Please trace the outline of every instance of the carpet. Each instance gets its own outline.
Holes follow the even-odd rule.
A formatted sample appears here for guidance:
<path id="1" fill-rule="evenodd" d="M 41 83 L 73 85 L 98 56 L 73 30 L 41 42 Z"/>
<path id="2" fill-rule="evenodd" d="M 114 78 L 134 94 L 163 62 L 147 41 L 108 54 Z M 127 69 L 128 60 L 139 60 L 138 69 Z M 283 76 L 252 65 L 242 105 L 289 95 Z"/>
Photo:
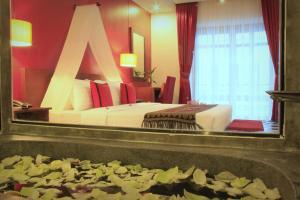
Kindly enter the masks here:
<path id="1" fill-rule="evenodd" d="M 229 125 L 226 130 L 246 131 L 253 132 L 260 131 L 264 131 L 264 129 L 262 121 L 258 120 L 244 120 L 234 119 Z"/>

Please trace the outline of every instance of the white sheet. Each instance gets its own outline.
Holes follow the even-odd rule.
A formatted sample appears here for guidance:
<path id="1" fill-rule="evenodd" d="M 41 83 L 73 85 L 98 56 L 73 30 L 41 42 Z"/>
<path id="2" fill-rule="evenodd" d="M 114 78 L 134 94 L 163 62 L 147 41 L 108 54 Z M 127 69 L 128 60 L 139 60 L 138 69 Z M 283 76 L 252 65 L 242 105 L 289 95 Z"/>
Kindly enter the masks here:
<path id="1" fill-rule="evenodd" d="M 50 110 L 49 113 L 49 121 L 52 123 L 60 123 L 73 124 L 77 124 L 81 123 L 81 117 L 82 111 L 69 110 L 61 111 L 56 111 Z"/>
<path id="2" fill-rule="evenodd" d="M 50 111 L 50 122 L 68 123 L 72 123 L 90 125 L 102 125 L 122 127 L 141 127 L 141 126 L 145 113 L 181 106 L 180 104 L 171 104 L 149 103 L 137 103 L 139 104 L 112 106 L 114 107 L 92 109 L 84 111 Z M 231 121 L 232 109 L 230 105 L 218 105 L 215 107 L 210 109 L 196 114 L 196 121 L 204 130 L 209 131 L 223 131 L 228 125 Z"/>

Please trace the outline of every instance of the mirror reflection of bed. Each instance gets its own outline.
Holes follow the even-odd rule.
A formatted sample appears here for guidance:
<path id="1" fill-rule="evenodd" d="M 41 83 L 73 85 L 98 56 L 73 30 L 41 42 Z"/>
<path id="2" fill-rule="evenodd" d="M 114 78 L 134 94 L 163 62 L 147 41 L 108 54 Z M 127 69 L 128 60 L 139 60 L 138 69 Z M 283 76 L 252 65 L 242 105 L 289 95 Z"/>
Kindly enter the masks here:
<path id="1" fill-rule="evenodd" d="M 153 10 L 151 2 L 142 0 L 122 0 L 115 4 L 104 0 L 99 7 L 93 1 L 85 0 L 78 2 L 75 11 L 71 0 L 61 4 L 59 0 L 40 2 L 36 0 L 30 0 L 28 5 L 31 9 L 25 11 L 21 4 L 16 1 L 12 1 L 14 16 L 22 16 L 32 23 L 33 31 L 33 46 L 24 48 L 12 47 L 13 89 L 13 99 L 30 103 L 34 108 L 45 107 L 49 108 L 49 122 L 53 123 L 101 126 L 199 131 L 226 132 L 278 133 L 278 105 L 274 104 L 265 91 L 274 89 L 275 73 L 278 77 L 278 66 L 274 67 L 273 60 L 268 43 L 269 36 L 265 28 L 265 12 L 272 12 L 264 10 L 264 0 L 227 0 L 223 2 L 215 0 L 203 1 L 192 4 L 182 1 L 180 5 L 171 2 L 159 1 L 160 6 L 159 10 Z M 185 29 L 178 24 L 179 12 L 184 15 L 185 6 L 194 9 L 194 18 L 195 36 L 183 41 Z M 137 68 L 125 68 L 120 65 L 120 57 L 121 53 L 137 53 Z M 89 18 L 88 5 L 93 9 L 103 25 L 93 24 Z M 36 18 L 37 15 L 49 25 L 45 30 L 40 30 L 41 25 Z M 139 50 L 133 51 L 133 39 L 140 40 Z M 60 5 L 55 18 L 50 10 Z M 41 10 L 48 6 L 49 12 L 41 14 Z M 220 12 L 216 13 L 207 12 L 213 9 Z M 138 76 L 133 71 L 142 71 Z M 232 14 L 232 9 L 240 11 Z M 55 32 L 56 38 L 49 36 Z M 84 32 L 84 27 L 91 32 Z M 100 33 L 96 35 L 94 29 Z M 183 35 L 178 34 L 181 30 Z"/>
<path id="2" fill-rule="evenodd" d="M 120 104 L 121 95 L 120 86 L 120 82 L 107 82 L 110 88 L 112 100 L 114 106 L 96 108 L 92 108 L 93 100 L 90 94 L 90 80 L 75 80 L 73 89 L 73 93 L 70 98 L 72 102 L 71 109 L 62 111 L 50 111 L 50 122 L 59 123 L 66 123 L 92 125 L 126 127 L 131 127 L 140 128 L 143 122 L 145 114 L 157 111 L 161 111 L 172 108 L 181 107 L 181 104 L 175 104 L 156 102 L 142 102 L 138 103 L 132 102 L 124 104 Z M 231 106 L 227 105 L 216 105 L 216 106 L 203 112 L 195 113 L 196 117 L 196 123 L 201 125 L 200 126 L 205 130 L 223 131 L 231 121 Z M 100 84 L 103 84 L 103 81 L 99 80 L 94 80 Z M 151 128 L 161 128 L 155 126 Z M 163 90 L 167 92 L 167 89 Z M 163 119 L 159 120 L 163 122 Z"/>

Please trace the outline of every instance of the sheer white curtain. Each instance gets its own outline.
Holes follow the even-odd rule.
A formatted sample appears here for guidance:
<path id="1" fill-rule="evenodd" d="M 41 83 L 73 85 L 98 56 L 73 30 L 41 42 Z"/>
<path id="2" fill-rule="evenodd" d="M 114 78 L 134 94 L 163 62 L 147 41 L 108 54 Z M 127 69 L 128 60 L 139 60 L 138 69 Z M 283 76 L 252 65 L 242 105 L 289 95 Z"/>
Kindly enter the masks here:
<path id="1" fill-rule="evenodd" d="M 195 100 L 206 103 L 231 104 L 233 109 L 233 119 L 253 119 L 270 120 L 272 111 L 272 101 L 265 92 L 274 88 L 274 70 L 268 46 L 264 27 L 260 0 L 226 0 L 224 4 L 217 0 L 208 0 L 210 1 L 199 2 L 197 27 L 193 65 L 190 77 L 192 97 Z"/>

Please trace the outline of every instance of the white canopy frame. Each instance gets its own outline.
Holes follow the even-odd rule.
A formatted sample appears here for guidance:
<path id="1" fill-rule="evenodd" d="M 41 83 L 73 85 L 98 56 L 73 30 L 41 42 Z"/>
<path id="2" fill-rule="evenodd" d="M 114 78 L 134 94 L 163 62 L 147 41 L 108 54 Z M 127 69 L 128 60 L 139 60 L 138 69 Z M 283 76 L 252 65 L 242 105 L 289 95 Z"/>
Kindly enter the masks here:
<path id="1" fill-rule="evenodd" d="M 74 13 L 66 40 L 53 75 L 41 105 L 41 107 L 50 107 L 55 111 L 64 110 L 68 102 L 69 97 L 71 93 L 75 78 L 79 70 L 87 46 L 89 43 L 92 52 L 99 67 L 100 67 L 104 77 L 110 81 L 121 81 L 121 77 L 113 56 L 104 27 L 100 11 L 98 5 L 86 5 L 82 6 L 77 6 Z"/>

